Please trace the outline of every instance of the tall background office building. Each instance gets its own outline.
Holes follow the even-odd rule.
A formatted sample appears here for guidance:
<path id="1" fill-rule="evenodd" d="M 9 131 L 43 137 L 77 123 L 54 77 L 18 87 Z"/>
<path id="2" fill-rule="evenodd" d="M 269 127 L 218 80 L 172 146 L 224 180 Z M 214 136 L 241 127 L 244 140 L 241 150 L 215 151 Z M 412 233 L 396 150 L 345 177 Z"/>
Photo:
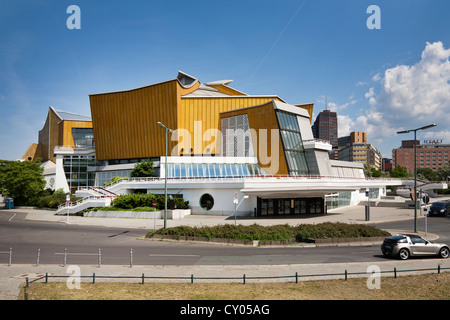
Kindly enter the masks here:
<path id="1" fill-rule="evenodd" d="M 326 109 L 326 110 L 320 112 L 315 121 L 312 127 L 313 134 L 314 138 L 325 140 L 329 141 L 333 147 L 338 147 L 338 130 L 337 117 L 337 113 Z"/>

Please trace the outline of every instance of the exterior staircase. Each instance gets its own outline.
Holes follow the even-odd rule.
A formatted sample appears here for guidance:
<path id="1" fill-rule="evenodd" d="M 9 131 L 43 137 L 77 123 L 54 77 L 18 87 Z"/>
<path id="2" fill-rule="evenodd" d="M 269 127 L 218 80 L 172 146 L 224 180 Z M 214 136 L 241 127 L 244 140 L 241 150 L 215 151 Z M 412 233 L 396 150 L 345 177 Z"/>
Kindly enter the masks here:
<path id="1" fill-rule="evenodd" d="M 95 207 L 105 207 L 110 205 L 112 200 L 118 196 L 118 195 L 102 187 L 87 187 L 80 190 L 80 194 L 84 195 L 82 200 L 75 202 L 70 202 L 63 205 L 59 206 L 57 210 L 56 215 L 66 215 L 75 214 L 85 209 Z"/>

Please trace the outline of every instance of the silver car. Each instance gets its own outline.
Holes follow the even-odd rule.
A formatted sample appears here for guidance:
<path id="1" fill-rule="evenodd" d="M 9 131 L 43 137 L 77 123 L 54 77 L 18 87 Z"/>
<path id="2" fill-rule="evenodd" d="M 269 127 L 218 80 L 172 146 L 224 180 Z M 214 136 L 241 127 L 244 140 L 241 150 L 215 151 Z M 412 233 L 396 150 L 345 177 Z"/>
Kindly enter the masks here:
<path id="1" fill-rule="evenodd" d="M 429 256 L 436 255 L 442 258 L 448 258 L 450 254 L 449 246 L 445 244 L 439 243 L 433 243 L 417 235 L 404 234 L 400 234 L 386 238 L 381 246 L 381 250 L 384 256 L 397 256 L 404 261 L 410 257 L 417 256 Z"/>

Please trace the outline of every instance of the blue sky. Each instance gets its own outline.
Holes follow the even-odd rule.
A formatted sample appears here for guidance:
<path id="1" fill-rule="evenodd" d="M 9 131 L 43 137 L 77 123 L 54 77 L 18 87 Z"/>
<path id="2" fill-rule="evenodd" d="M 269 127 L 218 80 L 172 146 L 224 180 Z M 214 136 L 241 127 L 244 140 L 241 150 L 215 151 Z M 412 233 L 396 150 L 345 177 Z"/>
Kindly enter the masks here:
<path id="1" fill-rule="evenodd" d="M 202 82 L 229 79 L 235 80 L 231 86 L 248 94 L 276 94 L 290 104 L 315 103 L 315 116 L 324 109 L 326 100 L 330 109 L 339 113 L 339 136 L 347 135 L 352 131 L 366 131 L 370 142 L 381 151 L 384 157 L 391 157 L 391 150 L 400 145 L 402 139 L 413 139 L 412 135 L 395 135 L 397 131 L 437 123 L 437 127 L 419 133 L 419 139 L 443 139 L 443 143 L 450 143 L 450 18 L 450 2 L 446 0 L 379 1 L 375 0 L 313 0 L 169 1 L 5 0 L 0 3 L 0 139 L 0 160 L 21 158 L 30 143 L 37 142 L 38 131 L 42 129 L 50 105 L 57 109 L 90 115 L 89 94 L 135 88 L 175 78 L 179 69 L 196 77 Z M 81 10 L 81 29 L 68 30 L 65 22 L 70 16 L 66 11 L 69 5 L 78 5 Z M 371 4 L 380 7 L 381 29 L 369 29 L 365 23 L 371 15 L 365 12 Z"/>

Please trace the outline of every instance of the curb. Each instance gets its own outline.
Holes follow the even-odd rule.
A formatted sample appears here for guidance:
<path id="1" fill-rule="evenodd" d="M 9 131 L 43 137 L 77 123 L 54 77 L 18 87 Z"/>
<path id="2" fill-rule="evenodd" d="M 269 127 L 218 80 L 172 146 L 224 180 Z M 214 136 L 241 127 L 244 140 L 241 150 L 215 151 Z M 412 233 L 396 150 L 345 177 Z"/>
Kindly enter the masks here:
<path id="1" fill-rule="evenodd" d="M 292 246 L 299 247 L 297 246 L 309 247 L 330 246 L 373 245 L 381 244 L 386 237 L 374 237 L 342 238 L 320 239 L 309 239 L 304 242 L 297 242 L 293 239 L 286 241 L 271 241 L 249 240 L 239 240 L 219 238 L 194 237 L 184 236 L 158 235 L 152 235 L 150 236 L 146 236 L 145 239 L 159 241 L 165 240 L 172 241 L 181 241 L 204 242 L 215 244 L 238 245 L 258 247 L 259 246 Z"/>
<path id="2" fill-rule="evenodd" d="M 155 240 L 166 240 L 183 241 L 204 242 L 216 244 L 240 245 L 249 246 L 271 246 L 273 245 L 278 246 L 282 246 L 290 244 L 294 244 L 296 243 L 294 239 L 287 241 L 271 241 L 249 240 L 240 240 L 220 238 L 195 237 L 191 236 L 183 236 L 161 235 L 155 234 L 150 236 L 146 235 L 144 239 Z"/>

